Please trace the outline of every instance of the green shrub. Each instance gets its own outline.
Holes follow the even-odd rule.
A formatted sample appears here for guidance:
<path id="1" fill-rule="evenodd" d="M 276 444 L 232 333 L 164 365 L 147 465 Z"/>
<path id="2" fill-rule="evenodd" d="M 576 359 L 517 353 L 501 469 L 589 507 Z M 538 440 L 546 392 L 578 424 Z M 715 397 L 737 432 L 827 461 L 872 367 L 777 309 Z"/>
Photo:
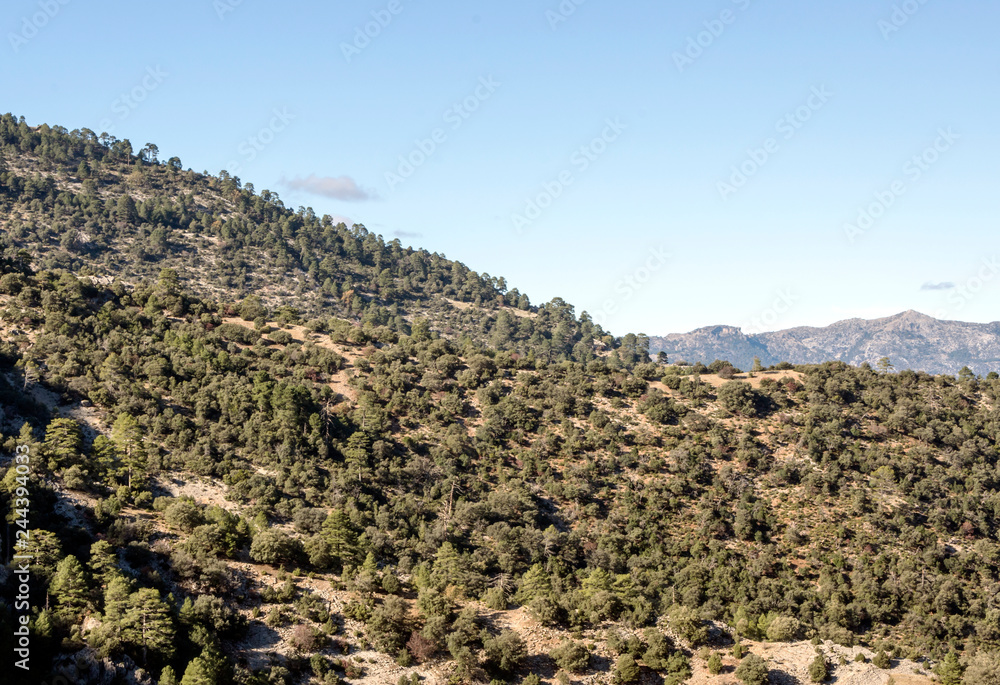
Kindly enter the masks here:
<path id="1" fill-rule="evenodd" d="M 767 640 L 774 642 L 789 642 L 795 640 L 798 636 L 801 630 L 801 624 L 796 618 L 785 616 L 777 616 L 769 624 L 766 631 Z"/>
<path id="2" fill-rule="evenodd" d="M 616 685 L 630 685 L 639 681 L 641 671 L 633 656 L 626 654 L 618 658 L 613 675 L 613 682 Z"/>
<path id="3" fill-rule="evenodd" d="M 824 681 L 829 675 L 829 670 L 827 662 L 823 655 L 817 655 L 811 664 L 808 671 L 810 678 L 813 683 L 819 683 Z"/>
<path id="4" fill-rule="evenodd" d="M 962 685 L 1000 685 L 1000 652 L 979 652 L 970 659 L 962 680 Z"/>
<path id="5" fill-rule="evenodd" d="M 748 383 L 740 381 L 728 381 L 719 388 L 717 395 L 720 406 L 731 413 L 747 417 L 756 417 L 759 413 L 760 395 Z"/>
<path id="6" fill-rule="evenodd" d="M 578 673 L 583 672 L 589 664 L 590 654 L 585 645 L 571 640 L 565 640 L 548 654 L 561 669 Z"/>
<path id="7" fill-rule="evenodd" d="M 735 675 L 744 685 L 765 685 L 768 681 L 768 674 L 769 668 L 767 662 L 763 659 L 755 654 L 751 654 L 742 660 L 736 670 Z"/>
<path id="8" fill-rule="evenodd" d="M 708 640 L 708 626 L 693 610 L 686 606 L 676 605 L 669 611 L 668 620 L 670 627 L 694 648 Z"/>
<path id="9" fill-rule="evenodd" d="M 487 668 L 505 674 L 509 674 L 518 669 L 522 664 L 527 655 L 527 647 L 525 642 L 516 631 L 506 629 L 497 636 L 488 638 L 483 641 L 484 662 Z"/>

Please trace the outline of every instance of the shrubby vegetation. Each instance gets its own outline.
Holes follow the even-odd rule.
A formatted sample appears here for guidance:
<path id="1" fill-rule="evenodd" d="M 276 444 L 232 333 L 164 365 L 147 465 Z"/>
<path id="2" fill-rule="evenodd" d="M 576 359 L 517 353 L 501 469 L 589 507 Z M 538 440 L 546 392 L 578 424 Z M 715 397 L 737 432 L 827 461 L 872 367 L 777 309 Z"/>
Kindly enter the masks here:
<path id="1" fill-rule="evenodd" d="M 738 638 L 779 641 L 818 637 L 848 644 L 866 640 L 940 660 L 943 679 L 987 672 L 1000 646 L 1000 615 L 992 603 L 998 570 L 1000 379 L 885 372 L 830 363 L 707 383 L 702 370 L 650 360 L 644 336 L 612 338 L 561 300 L 534 309 L 523 295 L 455 263 L 284 206 L 231 178 L 198 175 L 88 132 L 29 126 L 9 116 L 0 118 L 0 206 L 4 228 L 0 269 L 0 393 L 5 454 L 26 443 L 36 456 L 32 498 L 33 596 L 52 598 L 32 619 L 42 656 L 90 648 L 114 661 L 181 682 L 278 682 L 307 674 L 326 680 L 356 677 L 362 666 L 343 652 L 364 642 L 404 664 L 449 660 L 457 681 L 524 676 L 525 637 L 483 621 L 482 611 L 521 605 L 539 622 L 571 632 L 607 629 L 617 683 L 635 682 L 644 669 L 676 683 L 690 676 L 690 650 L 709 641 L 712 620 Z M 292 631 L 295 655 L 254 675 L 239 650 L 248 623 L 232 607 L 254 607 L 253 621 Z M 163 485 L 177 475 L 225 484 L 223 505 L 167 495 Z M 298 579 L 309 573 L 325 577 L 354 597 L 339 616 Z M 590 669 L 589 648 L 575 638 L 551 651 L 552 664 L 570 673 Z M 59 416 L 35 398 L 42 387 L 98 417 L 96 436 L 85 412 Z M 66 489 L 95 502 L 70 522 L 55 511 Z M 0 472 L 0 505 L 13 521 L 16 472 Z M 736 672 L 743 682 L 758 682 L 766 663 L 747 655 Z M 277 582 L 258 584 L 234 563 L 267 567 Z M 203 245 L 224 257 L 197 268 L 189 245 Z M 13 612 L 0 610 L 0 632 L 9 640 Z M 344 617 L 365 627 L 359 636 L 341 633 Z M 271 297 L 296 279 L 304 292 Z M 714 370 L 732 378 L 738 371 L 720 362 Z"/>

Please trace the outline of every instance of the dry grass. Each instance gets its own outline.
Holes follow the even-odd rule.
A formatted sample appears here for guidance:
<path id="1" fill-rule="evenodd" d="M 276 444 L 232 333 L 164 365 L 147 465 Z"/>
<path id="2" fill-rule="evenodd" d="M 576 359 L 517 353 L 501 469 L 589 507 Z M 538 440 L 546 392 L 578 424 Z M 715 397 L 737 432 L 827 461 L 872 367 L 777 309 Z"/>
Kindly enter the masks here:
<path id="1" fill-rule="evenodd" d="M 759 388 L 762 381 L 766 378 L 776 381 L 784 377 L 788 377 L 800 382 L 805 377 L 802 373 L 791 370 L 785 371 L 772 371 L 758 372 L 751 378 L 748 373 L 737 374 L 730 379 L 725 379 L 716 374 L 705 374 L 700 376 L 701 381 L 708 384 L 714 388 L 718 388 L 730 380 L 737 380 L 747 382 L 754 388 Z"/>
<path id="2" fill-rule="evenodd" d="M 536 313 L 522 310 L 508 306 L 503 306 L 499 308 L 517 317 L 524 318 L 537 318 L 538 314 Z M 464 311 L 475 306 L 471 303 L 463 302 L 447 298 L 442 298 L 452 306 L 461 311 Z"/>

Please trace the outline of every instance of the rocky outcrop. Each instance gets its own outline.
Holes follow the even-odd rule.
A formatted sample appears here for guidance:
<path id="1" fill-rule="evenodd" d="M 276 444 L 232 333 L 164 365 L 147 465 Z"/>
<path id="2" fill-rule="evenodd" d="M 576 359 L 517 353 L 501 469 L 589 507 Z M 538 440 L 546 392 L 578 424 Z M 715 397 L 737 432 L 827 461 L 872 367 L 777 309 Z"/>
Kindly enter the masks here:
<path id="1" fill-rule="evenodd" d="M 715 326 L 698 329 L 689 333 L 650 338 L 650 351 L 654 354 L 662 350 L 673 360 L 709 363 L 716 359 L 725 359 L 744 369 L 751 367 L 755 356 L 766 366 L 783 361 L 794 363 L 819 363 L 836 359 L 856 366 L 866 362 L 874 365 L 881 357 L 889 357 L 896 370 L 910 369 L 935 373 L 956 374 L 964 365 L 981 375 L 1000 370 L 1000 322 L 984 324 L 940 320 L 911 310 L 894 316 L 873 320 L 849 319 L 824 327 L 801 327 L 759 334 L 746 334 L 739 327 Z"/>

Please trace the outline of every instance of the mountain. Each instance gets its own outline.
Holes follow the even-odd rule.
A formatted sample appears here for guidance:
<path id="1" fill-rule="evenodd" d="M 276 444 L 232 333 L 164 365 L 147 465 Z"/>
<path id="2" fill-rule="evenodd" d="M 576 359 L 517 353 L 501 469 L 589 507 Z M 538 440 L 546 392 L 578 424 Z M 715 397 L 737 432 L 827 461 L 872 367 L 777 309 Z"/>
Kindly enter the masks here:
<path id="1" fill-rule="evenodd" d="M 1000 371 L 1000 322 L 983 324 L 939 320 L 911 310 L 893 316 L 871 320 L 847 319 L 825 327 L 799 327 L 773 332 L 746 335 L 737 327 L 719 326 L 700 328 L 689 333 L 650 338 L 650 352 L 665 351 L 670 359 L 709 363 L 717 359 L 728 360 L 740 368 L 751 368 L 755 356 L 766 366 L 785 361 L 795 364 L 815 364 L 830 361 L 843 361 L 852 365 L 873 364 L 887 356 L 897 370 L 909 369 L 938 374 L 945 373 L 953 375 L 966 366 L 979 375 Z"/>
<path id="2" fill-rule="evenodd" d="M 296 209 L 227 175 L 198 174 L 104 135 L 28 124 L 7 114 L 0 121 L 0 512 L 5 522 L 0 577 L 0 651 L 26 662 L 5 674 L 11 682 L 268 684 L 690 683 L 801 682 L 822 670 L 843 683 L 931 683 L 926 669 L 936 667 L 945 683 L 985 684 L 1000 660 L 1000 616 L 996 604 L 1000 550 L 1000 379 L 881 373 L 837 361 L 731 378 L 651 361 L 642 336 L 611 337 L 560 299 L 536 307 L 504 283 L 461 263 Z M 738 338 L 741 332 L 725 328 L 705 337 Z"/>

